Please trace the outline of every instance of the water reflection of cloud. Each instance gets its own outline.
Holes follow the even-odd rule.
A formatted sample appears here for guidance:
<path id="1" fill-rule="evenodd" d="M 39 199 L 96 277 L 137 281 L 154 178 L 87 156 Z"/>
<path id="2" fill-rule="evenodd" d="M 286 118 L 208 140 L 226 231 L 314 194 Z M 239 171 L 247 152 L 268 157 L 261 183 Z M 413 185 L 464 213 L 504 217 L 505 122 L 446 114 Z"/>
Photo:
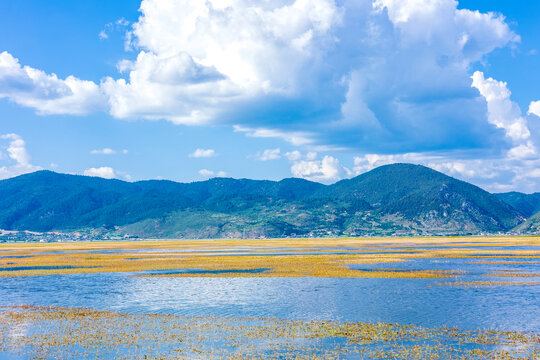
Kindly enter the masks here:
<path id="1" fill-rule="evenodd" d="M 317 319 L 349 321 L 400 323 L 427 327 L 454 326 L 464 329 L 495 328 L 509 330 L 540 331 L 540 305 L 537 300 L 540 296 L 540 286 L 526 286 L 468 288 L 436 285 L 440 280 L 426 279 L 277 278 L 238 278 L 230 277 L 208 278 L 173 278 L 131 277 L 124 274 L 77 274 L 60 276 L 41 276 L 22 278 L 4 278 L 0 287 L 0 305 L 15 305 L 22 304 L 46 306 L 85 307 L 100 310 L 115 310 L 125 312 L 147 312 L 174 313 L 186 315 L 253 316 L 306 320 Z"/>

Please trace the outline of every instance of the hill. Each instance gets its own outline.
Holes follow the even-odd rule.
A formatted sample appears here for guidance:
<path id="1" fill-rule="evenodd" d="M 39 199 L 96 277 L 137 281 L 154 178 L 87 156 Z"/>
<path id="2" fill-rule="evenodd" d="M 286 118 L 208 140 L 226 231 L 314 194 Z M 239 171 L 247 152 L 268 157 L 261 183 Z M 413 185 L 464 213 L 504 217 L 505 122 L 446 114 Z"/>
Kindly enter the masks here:
<path id="1" fill-rule="evenodd" d="M 84 229 L 99 229 L 100 233 L 112 232 L 142 237 L 179 238 L 244 237 L 369 235 L 464 234 L 495 233 L 506 232 L 523 222 L 522 214 L 495 196 L 477 187 L 422 166 L 406 164 L 394 164 L 381 167 L 349 180 L 344 180 L 330 186 L 295 178 L 278 181 L 260 181 L 244 179 L 216 178 L 201 182 L 179 183 L 168 181 L 142 181 L 133 183 L 89 177 L 60 174 L 48 171 L 41 171 L 0 181 L 0 228 L 8 230 L 58 231 L 74 231 Z"/>
<path id="2" fill-rule="evenodd" d="M 506 193 L 493 194 L 497 197 L 510 205 L 520 212 L 520 214 L 526 218 L 528 218 L 540 210 L 540 193 L 526 194 L 518 192 L 510 192 Z"/>
<path id="3" fill-rule="evenodd" d="M 534 214 L 524 222 L 516 227 L 514 230 L 515 233 L 524 234 L 535 234 L 540 235 L 540 211 L 538 211 L 538 212 Z"/>
<path id="4" fill-rule="evenodd" d="M 402 219 L 393 223 L 407 224 L 412 229 L 425 229 L 431 232 L 443 233 L 448 232 L 467 233 L 496 232 L 508 230 L 521 222 L 521 217 L 516 210 L 487 192 L 471 184 L 453 178 L 424 166 L 407 164 L 395 164 L 380 167 L 352 179 L 340 181 L 326 189 L 328 198 L 345 199 L 357 199 L 369 203 L 379 218 Z"/>

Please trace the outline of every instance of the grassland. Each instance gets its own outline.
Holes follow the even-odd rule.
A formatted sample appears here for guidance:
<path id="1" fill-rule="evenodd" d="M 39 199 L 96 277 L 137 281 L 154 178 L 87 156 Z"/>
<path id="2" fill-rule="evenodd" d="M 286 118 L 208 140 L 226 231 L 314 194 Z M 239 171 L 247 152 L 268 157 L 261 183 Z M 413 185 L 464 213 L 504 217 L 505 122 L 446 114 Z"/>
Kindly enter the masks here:
<path id="1" fill-rule="evenodd" d="M 447 278 L 462 275 L 461 269 L 395 269 L 395 264 L 421 259 L 470 259 L 469 263 L 486 264 L 540 264 L 540 237 L 469 237 L 427 238 L 353 238 L 319 239 L 236 240 L 160 241 L 21 244 L 0 244 L 0 277 L 10 277 L 86 273 L 124 272 L 134 276 L 217 277 L 328 277 L 410 278 Z M 527 276 L 534 277 L 539 274 L 529 275 L 507 269 L 497 269 L 490 276 L 523 278 Z M 352 269 L 352 265 L 369 265 L 386 264 L 384 268 L 362 269 Z"/>

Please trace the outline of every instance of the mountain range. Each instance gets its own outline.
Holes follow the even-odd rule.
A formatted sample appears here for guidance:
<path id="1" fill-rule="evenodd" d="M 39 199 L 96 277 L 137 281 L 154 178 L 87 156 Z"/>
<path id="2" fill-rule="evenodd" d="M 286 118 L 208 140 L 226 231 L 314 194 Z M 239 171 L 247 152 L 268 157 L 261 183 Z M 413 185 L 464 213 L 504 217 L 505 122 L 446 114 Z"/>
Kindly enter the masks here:
<path id="1" fill-rule="evenodd" d="M 423 166 L 407 164 L 393 164 L 380 167 L 351 179 L 343 180 L 329 186 L 296 178 L 274 181 L 222 178 L 190 183 L 155 180 L 131 182 L 40 171 L 0 181 L 0 228 L 5 230 L 54 231 L 91 231 L 147 238 L 231 238 L 254 237 L 408 235 L 451 235 L 492 234 L 513 232 L 536 233 L 540 231 L 540 194 L 523 194 L 519 193 L 491 194 L 478 187 Z"/>

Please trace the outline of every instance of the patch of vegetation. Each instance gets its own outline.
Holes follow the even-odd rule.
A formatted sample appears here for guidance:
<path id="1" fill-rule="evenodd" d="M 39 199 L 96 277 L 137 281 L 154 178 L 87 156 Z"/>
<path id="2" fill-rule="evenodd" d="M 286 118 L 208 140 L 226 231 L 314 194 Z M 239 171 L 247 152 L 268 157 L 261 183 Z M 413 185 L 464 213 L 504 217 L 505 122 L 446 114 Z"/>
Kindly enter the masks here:
<path id="1" fill-rule="evenodd" d="M 479 359 L 533 359 L 540 355 L 540 335 L 533 333 L 509 332 L 493 330 L 464 331 L 453 328 L 443 328 L 433 329 L 395 324 L 323 321 L 303 321 L 251 318 L 188 317 L 164 314 L 133 314 L 65 308 L 19 306 L 0 308 L 0 353 L 23 355 L 30 359 L 56 358 L 67 359 L 99 359 L 104 358 L 127 359 L 185 359 L 189 358 L 222 359 L 326 359 L 350 358 L 434 359 L 440 358 Z"/>

